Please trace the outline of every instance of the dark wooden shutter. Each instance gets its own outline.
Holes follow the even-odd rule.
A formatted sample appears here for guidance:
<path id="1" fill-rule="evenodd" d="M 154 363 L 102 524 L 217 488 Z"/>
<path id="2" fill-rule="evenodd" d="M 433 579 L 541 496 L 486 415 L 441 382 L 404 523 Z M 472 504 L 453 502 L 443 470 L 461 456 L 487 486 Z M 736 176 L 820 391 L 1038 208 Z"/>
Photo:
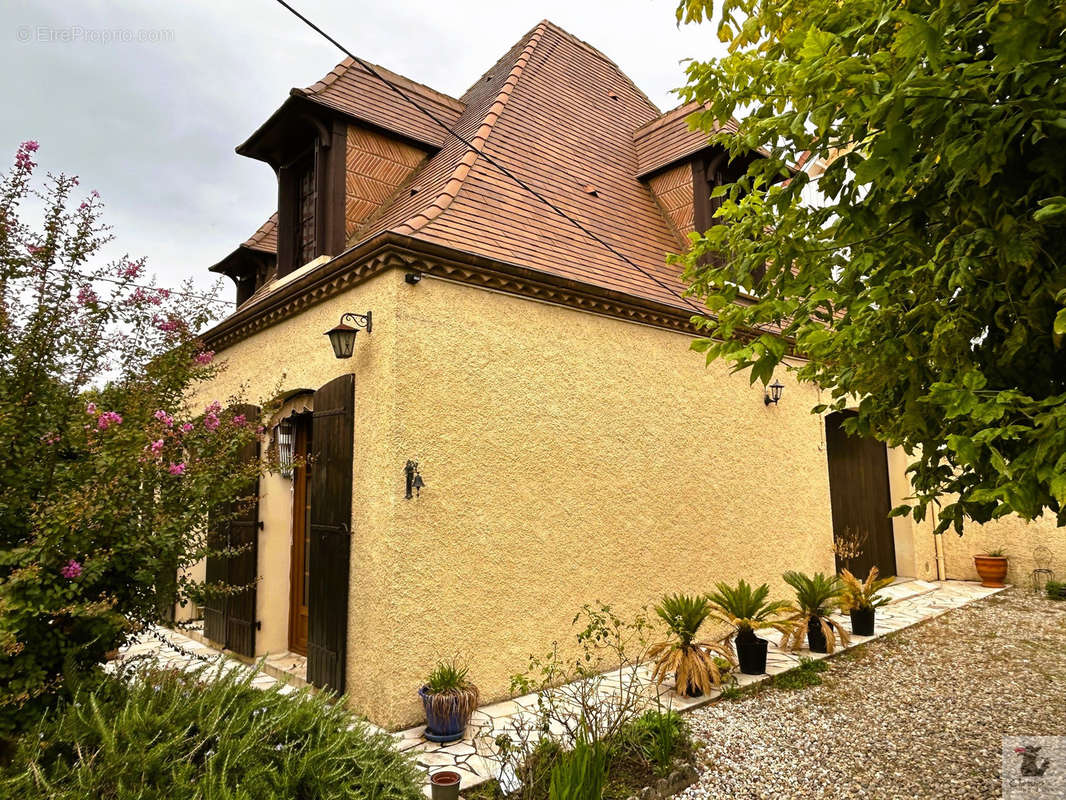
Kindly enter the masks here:
<path id="1" fill-rule="evenodd" d="M 834 536 L 838 540 L 857 533 L 867 536 L 862 546 L 862 553 L 846 563 L 837 557 L 838 570 L 846 566 L 860 579 L 865 578 L 871 566 L 877 566 L 882 577 L 896 575 L 896 568 L 892 521 L 888 515 L 891 507 L 887 454 L 885 444 L 869 437 L 852 436 L 845 432 L 842 424 L 851 412 L 837 412 L 826 417 L 825 425 Z"/>
<path id="2" fill-rule="evenodd" d="M 315 392 L 312 434 L 312 458 L 310 484 L 310 526 L 307 680 L 316 686 L 344 692 L 348 612 L 350 537 L 352 501 L 354 418 L 354 378 L 350 373 L 328 383 Z"/>
<path id="3" fill-rule="evenodd" d="M 204 600 L 204 636 L 210 640 L 221 644 L 225 644 L 225 598 L 217 595 L 211 595 Z M 220 504 L 209 517 L 208 547 L 212 552 L 225 548 L 228 540 L 228 523 L 226 519 L 229 513 L 228 504 Z M 225 558 L 217 554 L 208 556 L 206 560 L 206 582 L 211 585 L 228 583 L 228 564 Z"/>
<path id="4" fill-rule="evenodd" d="M 221 597 L 207 599 L 204 615 L 204 635 L 236 653 L 251 657 L 255 656 L 255 645 L 257 589 L 258 535 L 259 530 L 258 509 L 259 486 L 257 477 L 254 482 L 241 490 L 238 497 L 220 507 L 216 523 L 212 525 L 211 549 L 229 548 L 241 550 L 230 557 L 214 556 L 207 559 L 207 582 L 212 583 L 223 583 L 231 587 L 242 587 L 241 591 Z M 237 405 L 231 409 L 234 414 L 243 414 L 251 425 L 258 424 L 260 412 L 258 407 L 251 405 Z M 260 454 L 258 438 L 246 444 L 240 454 L 241 462 L 258 460 Z"/>

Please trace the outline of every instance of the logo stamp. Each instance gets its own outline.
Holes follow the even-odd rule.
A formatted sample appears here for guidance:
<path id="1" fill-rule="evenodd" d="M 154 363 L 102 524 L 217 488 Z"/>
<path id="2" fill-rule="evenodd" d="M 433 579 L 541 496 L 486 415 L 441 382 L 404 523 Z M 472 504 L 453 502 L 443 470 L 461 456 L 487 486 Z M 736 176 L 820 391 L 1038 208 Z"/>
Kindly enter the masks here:
<path id="1" fill-rule="evenodd" d="M 1004 800 L 1061 800 L 1066 797 L 1066 736 L 1008 736 L 1003 738 L 1002 753 L 1002 783 Z"/>

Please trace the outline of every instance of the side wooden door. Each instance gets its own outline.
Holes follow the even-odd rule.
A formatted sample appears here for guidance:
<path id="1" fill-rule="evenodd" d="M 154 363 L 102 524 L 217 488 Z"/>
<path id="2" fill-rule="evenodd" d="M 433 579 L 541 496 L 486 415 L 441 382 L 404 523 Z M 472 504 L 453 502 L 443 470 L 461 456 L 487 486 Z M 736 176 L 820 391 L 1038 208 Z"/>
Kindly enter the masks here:
<path id="1" fill-rule="evenodd" d="M 847 559 L 837 557 L 838 570 L 846 567 L 860 579 L 865 578 L 871 566 L 876 566 L 883 577 L 896 575 L 896 565 L 892 523 L 888 515 L 891 509 L 891 501 L 886 446 L 873 438 L 848 435 L 842 427 L 849 412 L 839 412 L 827 416 L 825 424 L 834 537 L 838 543 L 858 539 L 859 554 Z"/>
<path id="2" fill-rule="evenodd" d="M 341 692 L 345 691 L 349 582 L 349 573 L 354 445 L 354 376 L 348 374 L 327 383 L 315 393 L 312 431 L 310 494 L 310 523 L 307 670 L 308 679 L 313 685 Z"/>

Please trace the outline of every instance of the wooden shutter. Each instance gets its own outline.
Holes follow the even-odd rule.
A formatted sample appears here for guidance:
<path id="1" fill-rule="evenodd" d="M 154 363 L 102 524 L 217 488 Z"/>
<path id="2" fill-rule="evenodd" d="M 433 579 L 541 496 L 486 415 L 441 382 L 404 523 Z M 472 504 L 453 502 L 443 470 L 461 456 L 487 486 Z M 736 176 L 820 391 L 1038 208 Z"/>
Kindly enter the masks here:
<path id="1" fill-rule="evenodd" d="M 207 638 L 222 644 L 234 652 L 251 657 L 255 655 L 258 544 L 259 532 L 258 505 L 259 485 L 257 476 L 253 483 L 242 489 L 237 497 L 219 507 L 218 522 L 212 525 L 212 548 L 241 549 L 230 557 L 214 556 L 207 559 L 207 582 L 212 583 L 220 582 L 232 587 L 243 587 L 240 592 L 207 600 L 204 615 L 204 633 Z M 234 414 L 243 414 L 251 425 L 258 424 L 260 409 L 252 405 L 238 405 L 231 409 Z M 257 438 L 245 445 L 240 454 L 241 462 L 259 460 L 259 442 Z"/>
<path id="2" fill-rule="evenodd" d="M 315 393 L 312 433 L 312 458 L 310 484 L 310 530 L 307 676 L 312 685 L 344 692 L 348 613 L 350 536 L 352 501 L 354 418 L 354 376 L 348 374 L 327 383 Z"/>

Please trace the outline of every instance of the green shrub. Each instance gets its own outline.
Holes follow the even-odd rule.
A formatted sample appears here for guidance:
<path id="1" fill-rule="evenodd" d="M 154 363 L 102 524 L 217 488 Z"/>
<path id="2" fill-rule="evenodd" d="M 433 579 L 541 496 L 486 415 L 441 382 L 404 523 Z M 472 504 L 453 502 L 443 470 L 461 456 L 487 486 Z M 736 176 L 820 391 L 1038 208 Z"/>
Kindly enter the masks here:
<path id="1" fill-rule="evenodd" d="M 1066 600 L 1066 582 L 1054 581 L 1047 581 L 1045 588 L 1046 594 L 1049 599 L 1056 600 Z"/>
<path id="2" fill-rule="evenodd" d="M 819 674 L 827 669 L 828 665 L 824 661 L 801 657 L 799 666 L 779 674 L 773 678 L 773 685 L 778 688 L 789 690 L 799 689 L 814 685 L 820 685 L 822 680 Z"/>
<path id="3" fill-rule="evenodd" d="M 599 741 L 591 743 L 578 739 L 573 750 L 562 754 L 552 770 L 549 789 L 549 800 L 601 800 L 605 783 L 609 753 L 605 743 Z"/>
<path id="4" fill-rule="evenodd" d="M 234 671 L 226 676 L 214 668 L 193 674 L 147 669 L 128 677 L 111 677 L 94 691 L 79 691 L 19 738 L 13 757 L 0 774 L 0 796 L 32 800 L 82 800 L 86 798 L 194 800 L 421 800 L 420 774 L 408 757 L 395 750 L 388 734 L 374 733 L 326 695 L 282 694 L 279 686 L 263 692 L 250 686 L 252 675 Z"/>
<path id="5" fill-rule="evenodd" d="M 623 754 L 632 754 L 649 764 L 658 775 L 667 774 L 680 751 L 689 749 L 689 739 L 687 727 L 679 714 L 673 711 L 661 712 L 657 710 L 649 710 L 626 726 L 620 733 L 617 742 L 617 748 Z"/>

